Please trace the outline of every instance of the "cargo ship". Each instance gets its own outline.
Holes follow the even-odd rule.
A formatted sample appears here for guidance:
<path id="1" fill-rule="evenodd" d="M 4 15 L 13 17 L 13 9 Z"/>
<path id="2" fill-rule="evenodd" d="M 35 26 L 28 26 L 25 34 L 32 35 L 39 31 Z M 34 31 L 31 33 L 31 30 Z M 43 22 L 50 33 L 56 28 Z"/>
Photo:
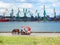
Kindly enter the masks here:
<path id="1" fill-rule="evenodd" d="M 0 19 L 0 22 L 8 22 L 10 20 L 6 19 Z"/>

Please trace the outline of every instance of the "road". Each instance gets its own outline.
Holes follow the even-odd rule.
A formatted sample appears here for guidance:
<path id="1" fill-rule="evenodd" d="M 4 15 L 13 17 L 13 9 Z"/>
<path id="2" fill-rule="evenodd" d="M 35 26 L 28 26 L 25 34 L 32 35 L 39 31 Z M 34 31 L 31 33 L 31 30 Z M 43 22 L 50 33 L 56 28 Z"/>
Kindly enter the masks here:
<path id="1" fill-rule="evenodd" d="M 14 34 L 14 35 L 11 33 L 0 33 L 0 36 L 47 36 L 50 37 L 56 36 L 60 36 L 60 33 L 32 33 L 29 35 L 23 35 L 19 34 L 19 35 L 18 34 Z"/>

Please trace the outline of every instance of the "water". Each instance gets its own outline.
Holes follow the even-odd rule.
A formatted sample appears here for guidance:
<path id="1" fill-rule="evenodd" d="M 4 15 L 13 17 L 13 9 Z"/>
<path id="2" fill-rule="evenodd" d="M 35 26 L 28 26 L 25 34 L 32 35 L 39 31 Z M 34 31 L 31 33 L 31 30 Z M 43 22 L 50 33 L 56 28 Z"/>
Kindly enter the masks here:
<path id="1" fill-rule="evenodd" d="M 0 32 L 10 32 L 14 29 L 16 28 L 21 29 L 21 26 L 30 26 L 31 27 L 31 31 L 34 32 L 60 32 L 60 22 L 0 22 Z"/>

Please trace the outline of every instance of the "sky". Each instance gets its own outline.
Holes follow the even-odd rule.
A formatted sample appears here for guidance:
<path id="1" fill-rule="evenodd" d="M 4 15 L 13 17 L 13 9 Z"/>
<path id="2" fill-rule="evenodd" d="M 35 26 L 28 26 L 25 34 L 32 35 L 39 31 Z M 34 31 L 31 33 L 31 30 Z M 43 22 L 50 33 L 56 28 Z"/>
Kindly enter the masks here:
<path id="1" fill-rule="evenodd" d="M 38 11 L 41 17 L 42 15 L 43 17 L 43 13 L 44 9 L 43 11 L 44 7 L 45 4 L 45 6 L 46 14 L 50 16 L 54 16 L 53 8 L 54 9 L 55 7 L 56 15 L 60 15 L 60 0 L 0 0 L 0 15 L 4 15 L 3 14 L 5 11 L 6 15 L 9 15 L 11 11 L 12 7 L 14 10 L 14 14 L 16 17 L 17 9 L 19 8 L 21 12 L 20 15 L 21 16 L 23 16 L 23 12 L 22 14 L 23 8 L 27 8 L 28 9 L 32 12 L 34 16 L 38 16 L 35 14 L 35 10 L 39 10 Z M 31 15 L 26 15 L 29 16 Z"/>

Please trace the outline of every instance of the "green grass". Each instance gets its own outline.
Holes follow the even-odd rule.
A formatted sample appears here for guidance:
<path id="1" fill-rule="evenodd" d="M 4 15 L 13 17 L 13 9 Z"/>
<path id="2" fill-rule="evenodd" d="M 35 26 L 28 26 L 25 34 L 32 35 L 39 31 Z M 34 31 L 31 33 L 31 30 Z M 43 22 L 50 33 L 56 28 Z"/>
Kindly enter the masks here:
<path id="1" fill-rule="evenodd" d="M 43 37 L 39 36 L 41 37 L 33 36 L 0 36 L 0 45 L 60 45 L 60 37 L 56 36 L 58 37 Z"/>

